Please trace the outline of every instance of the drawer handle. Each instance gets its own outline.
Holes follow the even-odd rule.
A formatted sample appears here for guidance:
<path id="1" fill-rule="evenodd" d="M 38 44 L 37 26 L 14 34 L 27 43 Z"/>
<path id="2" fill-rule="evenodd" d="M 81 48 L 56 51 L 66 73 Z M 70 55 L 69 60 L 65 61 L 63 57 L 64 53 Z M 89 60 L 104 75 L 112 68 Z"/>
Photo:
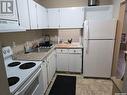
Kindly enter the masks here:
<path id="1" fill-rule="evenodd" d="M 63 51 L 62 49 L 61 52 Z"/>
<path id="2" fill-rule="evenodd" d="M 73 51 L 76 52 L 76 50 Z"/>

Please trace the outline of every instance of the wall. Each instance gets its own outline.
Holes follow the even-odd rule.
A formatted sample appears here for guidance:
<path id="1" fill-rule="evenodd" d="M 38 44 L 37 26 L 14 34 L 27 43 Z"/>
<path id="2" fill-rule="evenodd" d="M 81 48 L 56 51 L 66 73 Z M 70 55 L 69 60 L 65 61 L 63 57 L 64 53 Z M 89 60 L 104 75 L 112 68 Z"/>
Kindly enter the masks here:
<path id="1" fill-rule="evenodd" d="M 127 11 L 126 9 L 125 16 L 124 23 L 124 27 L 123 32 L 126 33 L 127 33 L 127 26 L 126 28 L 127 24 Z M 126 8 L 127 8 L 127 7 L 126 6 Z"/>
<path id="2" fill-rule="evenodd" d="M 34 0 L 40 3 L 46 7 L 48 8 L 52 8 L 65 7 L 75 7 L 84 6 L 88 5 L 88 0 Z M 112 0 L 100 0 L 100 5 L 103 5 L 112 4 Z"/>
<path id="3" fill-rule="evenodd" d="M 116 35 L 114 49 L 113 63 L 112 68 L 112 76 L 114 76 L 115 75 L 117 66 L 119 54 L 120 47 L 121 37 L 123 30 L 124 26 L 123 28 L 124 23 L 122 22 L 124 22 L 125 10 L 126 4 L 125 3 L 121 3 L 119 14 L 117 27 L 116 30 Z"/>
<path id="4" fill-rule="evenodd" d="M 50 35 L 50 40 L 54 42 L 54 43 L 58 43 L 58 30 L 56 29 L 47 29 L 46 31 L 45 29 L 43 33 L 42 31 L 42 40 L 43 40 L 45 35 Z"/>
<path id="5" fill-rule="evenodd" d="M 41 38 L 41 40 L 44 40 L 45 35 L 50 35 L 50 38 L 51 42 L 56 43 L 58 43 L 61 38 L 64 41 L 62 42 L 66 41 L 71 38 L 73 39 L 73 42 L 81 42 L 81 36 L 82 34 L 81 29 L 46 29 L 44 30 L 35 30 L 23 32 L 6 33 L 0 33 L 0 42 L 4 48 L 4 46 L 9 46 L 7 45 L 12 46 L 14 41 L 16 43 L 16 47 L 14 49 L 13 47 L 13 52 L 16 53 L 20 51 L 23 51 L 24 49 L 24 43 L 27 41 L 31 41 L 36 40 Z"/>
<path id="6" fill-rule="evenodd" d="M 72 42 L 81 42 L 81 29 L 59 29 L 58 38 L 59 36 L 59 42 L 60 40 L 65 41 L 69 41 L 67 40 L 72 38 Z"/>
<path id="7" fill-rule="evenodd" d="M 16 41 L 16 45 L 22 44 L 26 42 L 27 41 L 29 41 L 43 37 L 42 36 L 42 32 L 44 31 L 40 30 L 33 30 L 31 31 L 21 32 L 7 33 L 0 33 L 0 42 L 2 45 L 3 46 L 12 45 L 13 40 L 15 43 Z"/>
<path id="8" fill-rule="evenodd" d="M 114 10 L 114 14 L 113 12 L 114 18 L 118 19 L 119 13 L 120 4 L 120 0 L 113 0 Z"/>

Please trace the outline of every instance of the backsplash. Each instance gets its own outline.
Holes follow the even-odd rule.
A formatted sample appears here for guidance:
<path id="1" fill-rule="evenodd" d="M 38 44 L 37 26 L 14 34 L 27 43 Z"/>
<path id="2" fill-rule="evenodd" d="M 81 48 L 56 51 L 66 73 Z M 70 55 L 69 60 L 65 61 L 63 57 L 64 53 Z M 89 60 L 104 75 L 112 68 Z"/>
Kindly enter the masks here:
<path id="1" fill-rule="evenodd" d="M 42 40 L 44 40 L 44 36 L 47 35 L 51 36 L 50 37 L 51 42 L 56 43 L 58 43 L 58 30 L 56 29 L 46 29 L 48 30 L 44 30 L 42 33 Z"/>
<path id="2" fill-rule="evenodd" d="M 26 41 L 30 41 L 38 39 L 42 37 L 42 34 L 43 30 L 33 30 L 31 31 L 26 31 L 22 32 L 24 31 L 20 32 L 8 33 L 0 33 L 0 42 L 2 46 L 8 46 L 8 45 L 12 46 L 14 41 L 16 45 L 20 45 L 26 42 Z"/>
<path id="3" fill-rule="evenodd" d="M 50 37 L 51 44 L 52 42 L 54 44 L 59 43 L 60 39 L 61 40 L 64 42 L 68 41 L 67 40 L 72 38 L 72 42 L 81 42 L 81 38 L 82 34 L 81 29 L 46 29 L 44 30 L 31 30 L 23 32 L 22 30 L 22 32 L 6 33 L 0 33 L 0 42 L 2 46 L 2 47 L 7 46 L 12 46 L 14 51 L 12 52 L 16 53 L 20 51 L 23 51 L 24 50 L 24 46 L 26 42 L 29 42 L 31 45 L 32 43 L 37 41 L 38 42 L 42 41 L 43 43 L 45 35 L 49 35 Z M 17 47 L 14 47 L 13 46 L 16 45 L 15 46 Z"/>
<path id="4" fill-rule="evenodd" d="M 64 42 L 69 41 L 67 40 L 72 38 L 72 42 L 81 42 L 81 29 L 60 29 L 58 33 L 58 43 L 60 41 Z"/>

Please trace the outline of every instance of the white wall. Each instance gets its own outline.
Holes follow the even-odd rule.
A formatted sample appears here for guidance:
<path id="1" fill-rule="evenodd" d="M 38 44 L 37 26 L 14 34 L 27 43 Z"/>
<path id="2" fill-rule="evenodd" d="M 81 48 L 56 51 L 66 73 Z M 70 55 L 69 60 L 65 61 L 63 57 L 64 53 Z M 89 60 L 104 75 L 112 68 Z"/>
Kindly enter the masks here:
<path id="1" fill-rule="evenodd" d="M 114 16 L 113 17 L 117 19 L 118 19 L 119 10 L 120 6 L 120 0 L 113 0 L 114 9 L 113 7 L 114 13 L 113 12 Z"/>

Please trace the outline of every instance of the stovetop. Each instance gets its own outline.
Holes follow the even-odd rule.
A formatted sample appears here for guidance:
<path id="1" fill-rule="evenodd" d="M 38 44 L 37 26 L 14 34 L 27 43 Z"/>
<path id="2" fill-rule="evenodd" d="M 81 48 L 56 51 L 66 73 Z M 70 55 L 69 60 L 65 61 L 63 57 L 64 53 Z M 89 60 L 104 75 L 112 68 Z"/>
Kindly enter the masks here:
<path id="1" fill-rule="evenodd" d="M 15 93 L 26 80 L 29 79 L 30 76 L 39 68 L 40 68 L 40 66 L 42 62 L 40 61 L 26 61 L 12 60 L 7 60 L 6 62 L 5 60 L 5 65 L 7 74 L 8 82 L 11 82 L 9 83 L 10 87 L 9 85 L 10 91 L 11 93 Z M 16 63 L 16 67 L 15 65 Z M 11 68 L 10 66 L 11 64 Z M 30 65 L 31 64 L 33 65 Z"/>
<path id="2" fill-rule="evenodd" d="M 8 80 L 9 84 L 9 88 L 11 93 L 13 94 L 20 88 L 22 84 L 32 76 L 37 70 L 41 68 L 41 63 L 43 62 L 39 61 L 27 61 L 13 60 L 12 56 L 13 54 L 13 52 L 10 46 L 9 46 L 2 48 L 2 50 L 4 61 L 5 66 Z"/>

